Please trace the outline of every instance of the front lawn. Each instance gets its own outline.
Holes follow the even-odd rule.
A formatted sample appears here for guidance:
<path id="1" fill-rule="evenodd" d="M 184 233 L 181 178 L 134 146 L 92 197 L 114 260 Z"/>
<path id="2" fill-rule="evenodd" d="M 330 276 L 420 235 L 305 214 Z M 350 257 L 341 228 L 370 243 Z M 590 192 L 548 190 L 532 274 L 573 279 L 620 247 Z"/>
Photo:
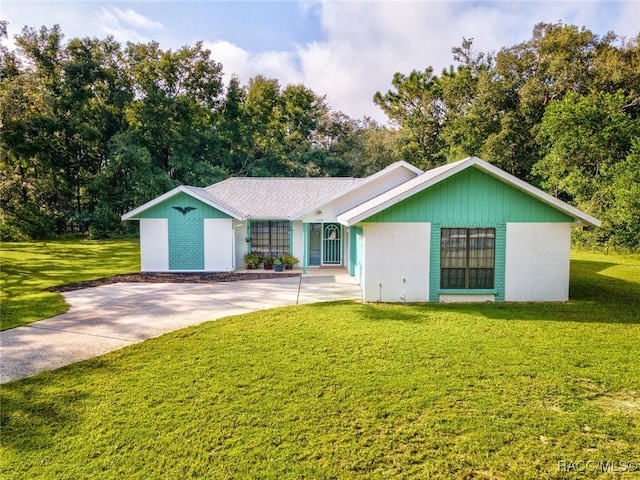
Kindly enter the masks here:
<path id="1" fill-rule="evenodd" d="M 0 329 L 4 330 L 63 313 L 69 308 L 59 293 L 46 292 L 46 288 L 87 280 L 91 280 L 117 274 L 139 271 L 139 248 L 137 240 L 119 240 L 117 241 L 62 241 L 40 242 L 3 243 L 0 249 L 0 288 L 1 316 Z"/>
<path id="2" fill-rule="evenodd" d="M 572 265 L 572 302 L 559 304 L 405 305 L 334 303 L 282 308 L 220 320 L 159 337 L 106 355 L 2 386 L 0 477 L 10 479 L 92 478 L 109 479 L 259 478 L 268 479 L 331 478 L 542 479 L 564 478 L 633 479 L 640 473 L 620 472 L 640 465 L 640 257 L 576 253 Z M 593 472 L 602 465 L 608 473 Z"/>

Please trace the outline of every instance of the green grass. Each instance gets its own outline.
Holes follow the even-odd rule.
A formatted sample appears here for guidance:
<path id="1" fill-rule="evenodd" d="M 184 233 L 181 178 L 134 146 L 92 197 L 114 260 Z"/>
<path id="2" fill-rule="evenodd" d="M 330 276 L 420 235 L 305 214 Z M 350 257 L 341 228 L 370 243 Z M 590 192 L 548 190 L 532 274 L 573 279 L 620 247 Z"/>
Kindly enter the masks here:
<path id="1" fill-rule="evenodd" d="M 579 251 L 572 261 L 571 302 L 556 304 L 403 305 L 335 303 L 283 308 L 219 320 L 169 334 L 93 359 L 2 386 L 0 477 L 10 479 L 94 478 L 111 479 L 259 478 L 264 479 L 334 478 L 539 479 L 568 478 L 635 479 L 639 473 L 582 473 L 558 471 L 558 462 L 640 462 L 640 256 L 604 256 Z"/>
<path id="2" fill-rule="evenodd" d="M 139 271 L 139 249 L 137 240 L 129 241 L 71 241 L 8 243 L 2 243 L 0 250 L 0 293 L 1 309 L 0 326 L 2 330 L 22 325 L 66 312 L 68 307 L 61 294 L 44 291 L 50 287 L 105 277 L 120 273 L 127 273 Z"/>

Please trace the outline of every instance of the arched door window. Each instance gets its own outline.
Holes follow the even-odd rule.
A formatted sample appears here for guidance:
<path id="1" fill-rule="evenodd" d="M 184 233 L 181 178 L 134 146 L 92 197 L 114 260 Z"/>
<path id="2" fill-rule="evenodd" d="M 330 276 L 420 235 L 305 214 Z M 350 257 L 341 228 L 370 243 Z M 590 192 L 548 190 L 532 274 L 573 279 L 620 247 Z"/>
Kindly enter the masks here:
<path id="1" fill-rule="evenodd" d="M 341 264 L 341 254 L 342 250 L 341 235 L 341 230 L 339 225 L 335 224 L 325 224 L 323 232 L 323 264 Z"/>

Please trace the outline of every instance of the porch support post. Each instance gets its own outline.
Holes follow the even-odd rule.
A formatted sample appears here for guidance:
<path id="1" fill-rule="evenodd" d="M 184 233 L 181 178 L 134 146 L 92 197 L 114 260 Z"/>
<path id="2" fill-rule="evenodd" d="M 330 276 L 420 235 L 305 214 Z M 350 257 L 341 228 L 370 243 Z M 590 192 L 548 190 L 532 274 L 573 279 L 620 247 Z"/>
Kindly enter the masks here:
<path id="1" fill-rule="evenodd" d="M 357 237 L 356 235 L 357 231 L 355 227 L 346 227 L 348 230 L 349 246 L 349 250 L 348 271 L 350 276 L 355 276 L 355 267 L 357 259 Z"/>
<path id="2" fill-rule="evenodd" d="M 308 251 L 309 223 L 303 223 L 303 256 L 302 261 L 303 269 L 303 274 L 307 274 L 307 263 Z"/>
<path id="3" fill-rule="evenodd" d="M 246 222 L 246 226 L 245 245 L 245 253 L 250 253 L 251 251 L 251 221 L 249 218 Z M 247 242 L 246 239 L 250 239 Z"/>
<path id="4" fill-rule="evenodd" d="M 288 239 L 289 245 L 289 250 L 288 252 L 291 256 L 293 253 L 293 240 L 294 236 L 293 231 L 293 221 L 289 220 L 289 228 L 288 235 L 289 235 Z"/>

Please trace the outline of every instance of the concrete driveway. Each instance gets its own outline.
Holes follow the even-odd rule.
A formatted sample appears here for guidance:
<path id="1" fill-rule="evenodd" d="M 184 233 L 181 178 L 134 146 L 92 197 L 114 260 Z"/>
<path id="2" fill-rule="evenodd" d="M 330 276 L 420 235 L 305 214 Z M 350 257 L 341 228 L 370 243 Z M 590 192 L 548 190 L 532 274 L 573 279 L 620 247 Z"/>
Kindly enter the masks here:
<path id="1" fill-rule="evenodd" d="M 121 283 L 63 293 L 71 308 L 67 313 L 0 333 L 0 383 L 25 378 L 40 372 L 97 356 L 178 329 L 227 316 L 282 306 L 325 301 L 360 299 L 362 295 L 360 287 L 353 278 L 343 273 L 327 275 L 315 272 L 315 275 L 264 280 L 249 280 L 225 283 L 197 284 Z"/>

